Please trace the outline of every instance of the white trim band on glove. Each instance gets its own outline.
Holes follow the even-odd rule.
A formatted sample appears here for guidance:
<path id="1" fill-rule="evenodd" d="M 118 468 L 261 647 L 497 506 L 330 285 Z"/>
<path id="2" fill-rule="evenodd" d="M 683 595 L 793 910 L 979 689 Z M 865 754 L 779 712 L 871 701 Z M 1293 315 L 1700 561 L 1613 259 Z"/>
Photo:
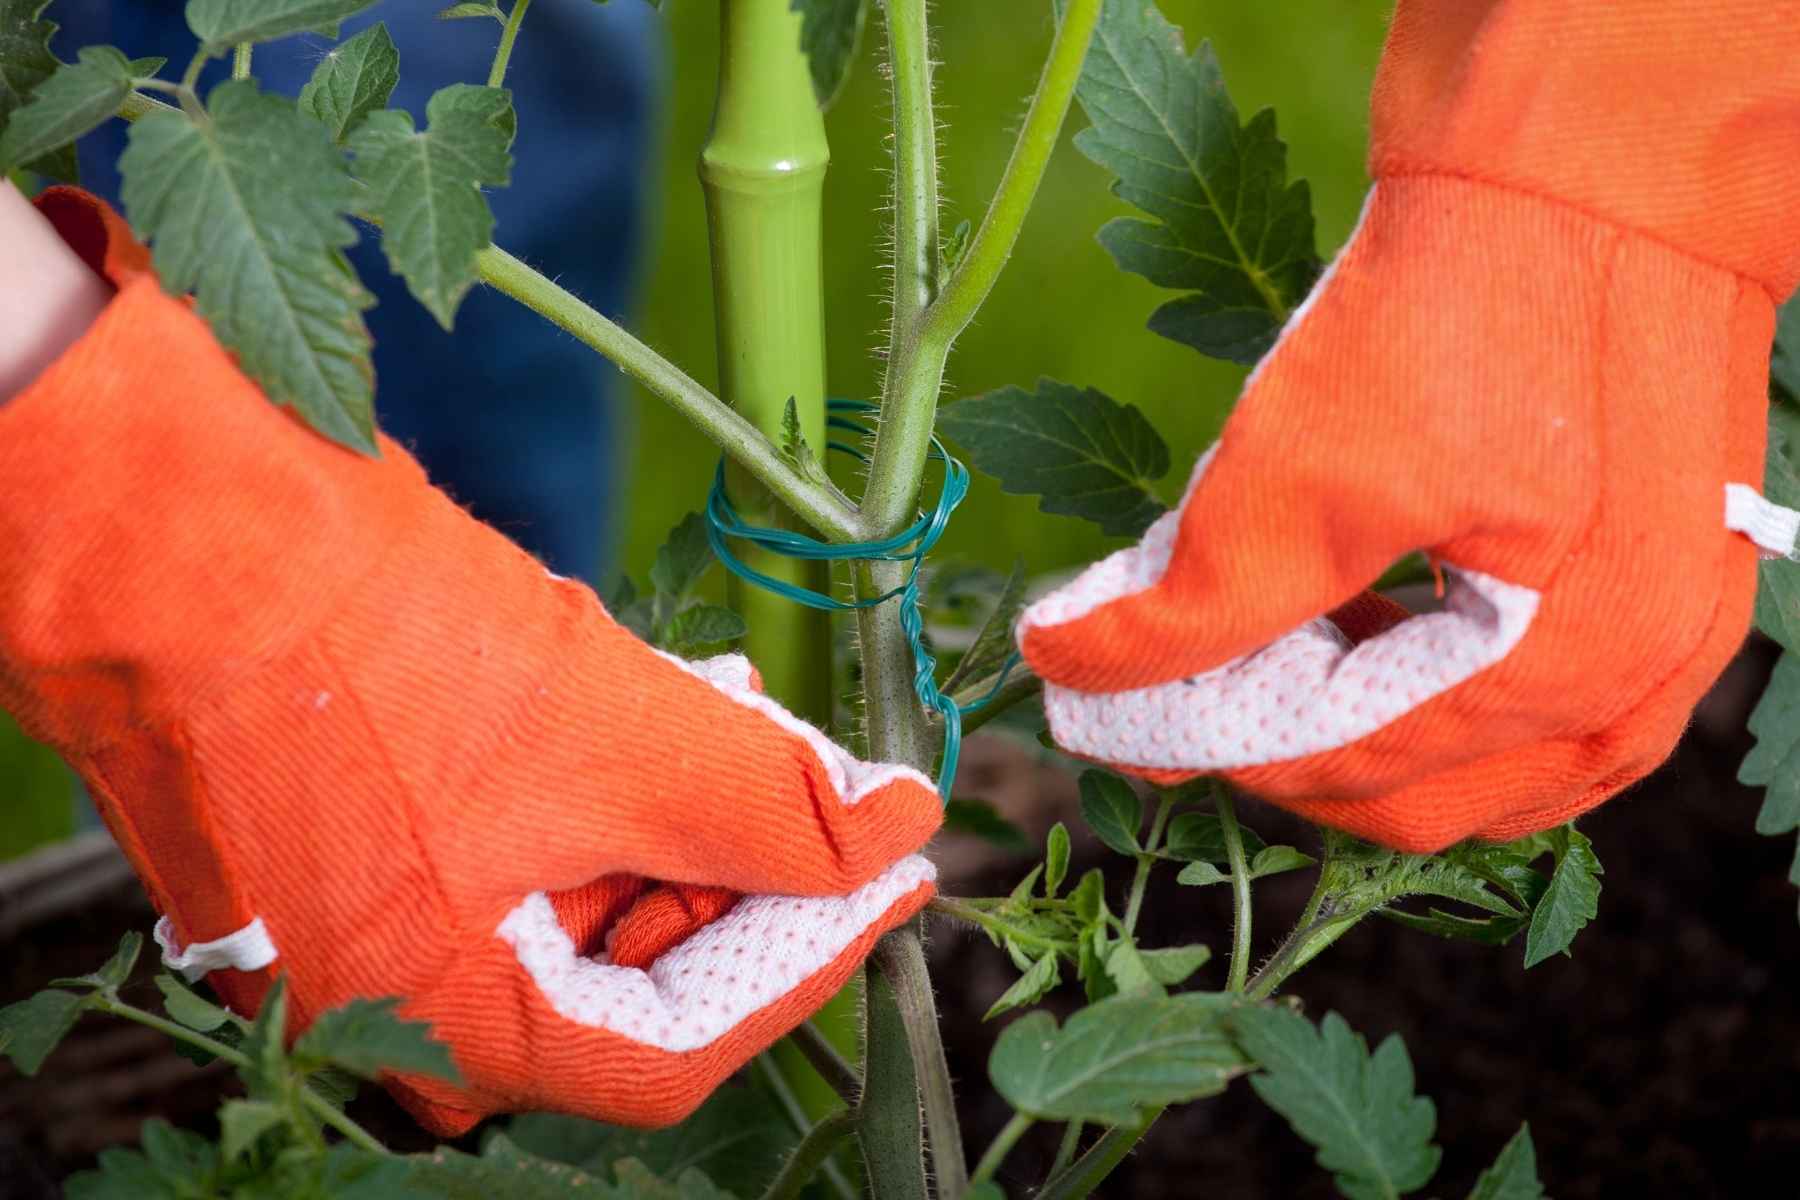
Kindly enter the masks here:
<path id="1" fill-rule="evenodd" d="M 1800 512 L 1768 501 L 1753 487 L 1740 483 L 1726 483 L 1725 488 L 1725 527 L 1731 531 L 1744 534 L 1762 550 L 1765 558 L 1796 558 L 1796 542 L 1800 537 Z"/>
<path id="2" fill-rule="evenodd" d="M 256 970 L 267 966 L 278 958 L 278 953 L 260 917 L 232 933 L 213 941 L 196 943 L 182 950 L 177 947 L 171 922 L 167 916 L 162 916 L 154 926 L 153 937 L 162 950 L 162 963 L 192 983 L 211 971 L 221 969 Z"/>

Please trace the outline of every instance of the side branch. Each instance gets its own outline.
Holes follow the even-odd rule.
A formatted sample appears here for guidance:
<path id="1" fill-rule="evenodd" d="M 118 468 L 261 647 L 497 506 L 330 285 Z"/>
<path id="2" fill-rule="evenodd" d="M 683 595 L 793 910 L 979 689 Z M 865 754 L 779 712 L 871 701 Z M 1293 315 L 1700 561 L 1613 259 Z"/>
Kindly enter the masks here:
<path id="1" fill-rule="evenodd" d="M 631 334 L 552 281 L 495 245 L 479 252 L 478 269 L 483 281 L 551 320 L 618 365 L 626 373 L 678 410 L 726 453 L 818 531 L 834 541 L 848 541 L 858 537 L 852 508 L 836 491 L 804 479 L 786 463 L 774 445 L 739 414 Z"/>
<path id="2" fill-rule="evenodd" d="M 1068 0 L 1047 61 L 998 189 L 969 247 L 928 315 L 928 329 L 934 340 L 947 344 L 962 332 L 987 297 L 1013 249 L 1062 131 L 1103 5 L 1103 0 Z"/>

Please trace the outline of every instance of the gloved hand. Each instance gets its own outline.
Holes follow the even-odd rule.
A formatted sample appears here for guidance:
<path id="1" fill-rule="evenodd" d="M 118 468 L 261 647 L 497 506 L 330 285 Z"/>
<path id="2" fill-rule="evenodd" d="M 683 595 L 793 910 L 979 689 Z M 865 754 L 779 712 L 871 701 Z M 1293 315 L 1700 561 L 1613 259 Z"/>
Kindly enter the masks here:
<path id="1" fill-rule="evenodd" d="M 1760 501 L 1773 308 L 1800 280 L 1800 7 L 1749 0 L 1401 0 L 1374 90 L 1371 192 L 1358 230 L 1250 380 L 1219 442 L 1197 467 L 1178 511 L 1021 617 L 1022 653 L 1044 680 L 1051 731 L 1066 749 L 1163 782 L 1211 772 L 1315 820 L 1406 850 L 1432 851 L 1468 836 L 1506 840 L 1565 821 L 1640 778 L 1670 753 L 1694 705 L 1743 640 L 1754 599 L 1757 536 L 1777 553 L 1792 549 L 1793 517 Z M 1400 620 L 1367 598 L 1342 622 L 1326 619 L 1400 556 L 1423 548 L 1448 575 L 1447 611 Z"/>
<path id="2" fill-rule="evenodd" d="M 403 448 L 384 441 L 379 462 L 331 445 L 268 403 L 185 304 L 164 294 L 119 218 L 82 194 L 59 190 L 39 203 L 71 244 L 120 289 L 89 331 L 0 412 L 0 705 L 78 768 L 164 919 L 157 929 L 169 965 L 207 978 L 236 1010 L 253 1011 L 276 972 L 288 980 L 294 1035 L 321 1012 L 354 997 L 396 995 L 450 1047 L 467 1088 L 408 1078 L 394 1087 L 433 1131 L 454 1135 L 490 1111 L 550 1109 L 635 1125 L 676 1121 L 751 1056 L 799 1023 L 843 984 L 880 934 L 915 913 L 932 894 L 934 870 L 917 852 L 941 821 L 932 784 L 911 769 L 859 762 L 763 695 L 742 656 L 686 664 L 650 648 L 612 621 L 585 585 L 558 579 L 430 486 Z"/>

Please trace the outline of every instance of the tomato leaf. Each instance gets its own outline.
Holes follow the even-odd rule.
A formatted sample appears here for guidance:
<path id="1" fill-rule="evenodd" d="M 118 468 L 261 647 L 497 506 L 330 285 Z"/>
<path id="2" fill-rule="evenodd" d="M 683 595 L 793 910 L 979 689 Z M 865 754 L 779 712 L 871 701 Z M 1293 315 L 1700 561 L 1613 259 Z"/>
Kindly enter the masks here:
<path id="1" fill-rule="evenodd" d="M 1191 993 L 1170 997 L 1137 994 L 1113 996 L 1076 1013 L 1059 1029 L 1049 1013 L 1035 1011 L 1010 1024 L 1001 1034 L 990 1057 L 989 1071 L 996 1088 L 1020 1112 L 1046 1120 L 1088 1120 L 1108 1124 L 1128 1124 L 1144 1107 L 1182 1102 L 1219 1092 L 1249 1065 L 1220 1028 L 1220 1017 L 1230 1000 L 1205 994 Z"/>
<path id="2" fill-rule="evenodd" d="M 334 48 L 318 65 L 296 99 L 300 108 L 326 125 L 335 140 L 341 143 L 370 115 L 385 108 L 399 79 L 399 53 L 384 23 L 377 23 Z"/>
<path id="3" fill-rule="evenodd" d="M 815 95 L 821 108 L 828 108 L 840 92 L 858 48 L 868 9 L 868 0 L 791 0 L 790 9 L 802 14 L 801 48 L 808 57 Z"/>
<path id="4" fill-rule="evenodd" d="M 1529 968 L 1556 954 L 1566 954 L 1579 930 L 1596 916 L 1602 868 L 1589 839 L 1569 824 L 1551 832 L 1557 863 L 1548 886 L 1533 912 L 1526 939 L 1525 966 Z"/>
<path id="5" fill-rule="evenodd" d="M 86 1006 L 86 999 L 82 996 L 59 990 L 43 990 L 24 1000 L 0 1009 L 0 1049 L 19 1071 L 26 1076 L 35 1076 L 48 1056 L 74 1027 Z"/>
<path id="6" fill-rule="evenodd" d="M 32 93 L 30 101 L 13 113 L 0 138 L 0 170 L 8 170 L 64 148 L 115 115 L 137 80 L 153 76 L 166 60 L 150 57 L 133 61 L 111 46 L 90 46 L 78 51 L 79 63 L 61 66 Z"/>
<path id="7" fill-rule="evenodd" d="M 1492 1165 L 1481 1174 L 1468 1200 L 1544 1200 L 1544 1190 L 1537 1173 L 1535 1150 L 1528 1125 L 1524 1125 L 1504 1147 Z"/>
<path id="8" fill-rule="evenodd" d="M 1414 1069 L 1398 1035 L 1387 1037 L 1371 1056 L 1364 1041 L 1337 1013 L 1328 1013 L 1319 1028 L 1289 1008 L 1257 1007 L 1236 1010 L 1226 1022 L 1238 1044 L 1263 1070 L 1250 1078 L 1253 1089 L 1317 1150 L 1318 1165 L 1334 1174 L 1339 1192 L 1350 1200 L 1388 1200 L 1424 1186 L 1436 1171 L 1442 1152 L 1431 1140 L 1436 1123 L 1433 1102 L 1414 1094 Z"/>
<path id="9" fill-rule="evenodd" d="M 1148 0 L 1115 0 L 1104 7 L 1076 94 L 1093 125 L 1076 136 L 1075 147 L 1116 176 L 1113 192 L 1154 219 L 1116 218 L 1101 229 L 1099 239 L 1121 268 L 1186 294 L 1158 308 L 1149 322 L 1152 330 L 1208 355 L 1248 365 L 1259 360 L 1319 273 L 1308 185 L 1286 179 L 1286 147 L 1277 136 L 1274 113 L 1266 108 L 1241 125 L 1210 44 L 1187 55 L 1180 32 Z"/>
<path id="10" fill-rule="evenodd" d="M 1166 474 L 1170 466 L 1167 445 L 1137 407 L 1119 403 L 1096 390 L 1040 378 L 1033 392 L 1015 386 L 965 399 L 945 408 L 938 418 L 939 430 L 959 444 L 976 468 L 997 478 L 1006 493 L 1038 495 L 1040 511 L 1092 520 L 1109 534 L 1137 535 L 1167 509 L 1151 486 Z"/>
<path id="11" fill-rule="evenodd" d="M 251 81 L 228 81 L 210 93 L 207 121 L 199 122 L 176 110 L 154 112 L 134 124 L 121 164 L 125 207 L 134 227 L 151 242 L 162 285 L 175 294 L 194 291 L 199 312 L 274 403 L 293 406 L 315 430 L 347 446 L 375 453 L 369 337 L 360 312 L 372 302 L 340 252 L 357 238 L 346 216 L 354 196 L 352 179 L 325 129 L 282 97 L 261 93 Z"/>
<path id="12" fill-rule="evenodd" d="M 1079 777 L 1080 805 L 1083 818 L 1104 844 L 1120 854 L 1133 855 L 1141 852 L 1138 834 L 1143 818 L 1141 797 L 1122 779 L 1105 771 L 1088 770 Z"/>
<path id="13" fill-rule="evenodd" d="M 376 0 L 188 0 L 185 17 L 192 32 L 215 53 L 240 43 L 267 41 L 301 32 L 324 31 L 335 37 L 337 23 L 371 6 Z"/>
<path id="14" fill-rule="evenodd" d="M 367 211 L 382 224 L 382 246 L 393 270 L 404 278 L 411 292 L 447 330 L 453 327 L 456 309 L 477 278 L 476 256 L 490 244 L 495 219 L 479 185 L 503 185 L 509 181 L 512 160 L 509 151 L 516 120 L 507 91 L 458 83 L 433 94 L 427 106 L 428 129 L 416 132 L 410 114 L 396 109 L 370 113 L 349 137 L 348 145 L 356 160 L 356 174 L 369 188 Z"/>
<path id="15" fill-rule="evenodd" d="M 294 1045 L 294 1057 L 303 1061 L 334 1064 L 361 1078 L 373 1080 L 381 1070 L 428 1075 L 459 1084 L 460 1076 L 447 1046 L 432 1039 L 429 1024 L 403 1019 L 395 1015 L 400 1001 L 392 996 L 376 1000 L 359 999 L 322 1014 Z"/>

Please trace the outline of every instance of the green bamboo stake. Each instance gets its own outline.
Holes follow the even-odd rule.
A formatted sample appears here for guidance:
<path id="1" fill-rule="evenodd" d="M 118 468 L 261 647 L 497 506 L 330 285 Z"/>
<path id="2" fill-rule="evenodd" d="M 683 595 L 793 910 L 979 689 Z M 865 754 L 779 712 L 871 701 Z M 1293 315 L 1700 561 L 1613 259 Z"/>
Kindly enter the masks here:
<path id="1" fill-rule="evenodd" d="M 800 39 L 801 17 L 786 0 L 720 0 L 720 84 L 711 134 L 698 167 L 706 196 L 711 242 L 721 399 L 778 445 L 788 400 L 793 398 L 804 437 L 819 457 L 824 453 L 826 382 L 822 266 L 822 198 L 830 151 Z M 829 727 L 833 704 L 830 615 L 760 590 L 732 576 L 727 599 L 749 625 L 743 648 L 758 667 L 768 694 L 817 725 Z M 733 464 L 727 470 L 727 491 L 734 506 L 750 523 L 805 528 L 752 474 Z M 784 1042 L 775 1051 L 777 1062 L 812 1118 L 821 1119 L 842 1105 L 835 1092 L 794 1046 Z M 772 577 L 815 591 L 829 591 L 829 568 L 739 546 L 746 565 Z M 858 1000 L 853 986 L 814 1017 L 819 1030 L 845 1055 L 856 1055 Z"/>
<path id="2" fill-rule="evenodd" d="M 700 175 L 705 189 L 711 238 L 721 397 L 769 438 L 779 440 L 786 401 L 794 397 L 804 436 L 817 453 L 823 454 L 826 388 L 821 257 L 822 193 L 830 153 L 800 39 L 801 18 L 785 0 L 722 0 L 719 92 L 712 133 L 701 154 Z M 814 723 L 828 725 L 832 706 L 829 615 L 747 586 L 734 576 L 729 599 L 750 627 L 745 646 L 771 695 Z M 727 492 L 740 513 L 753 523 L 797 527 L 794 517 L 748 474 L 733 467 L 727 473 Z M 828 569 L 745 548 L 742 556 L 753 569 L 802 587 L 828 590 Z"/>

